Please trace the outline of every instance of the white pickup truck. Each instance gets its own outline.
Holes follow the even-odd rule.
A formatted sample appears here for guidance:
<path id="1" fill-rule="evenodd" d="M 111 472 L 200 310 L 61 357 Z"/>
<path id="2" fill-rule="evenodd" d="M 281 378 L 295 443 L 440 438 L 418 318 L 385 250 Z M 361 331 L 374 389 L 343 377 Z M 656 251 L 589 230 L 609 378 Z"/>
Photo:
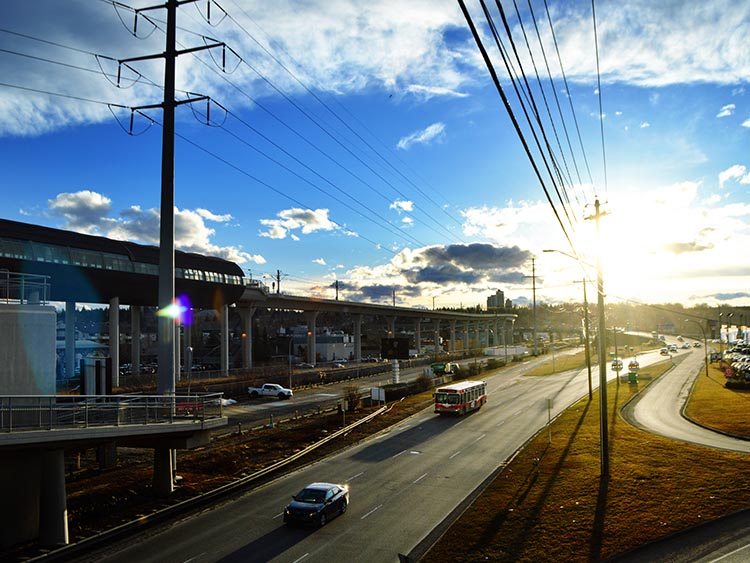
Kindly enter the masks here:
<path id="1" fill-rule="evenodd" d="M 279 399 L 290 399 L 293 395 L 292 389 L 285 388 L 277 384 L 264 384 L 260 387 L 248 387 L 247 391 L 251 398 L 266 397 L 276 397 Z"/>

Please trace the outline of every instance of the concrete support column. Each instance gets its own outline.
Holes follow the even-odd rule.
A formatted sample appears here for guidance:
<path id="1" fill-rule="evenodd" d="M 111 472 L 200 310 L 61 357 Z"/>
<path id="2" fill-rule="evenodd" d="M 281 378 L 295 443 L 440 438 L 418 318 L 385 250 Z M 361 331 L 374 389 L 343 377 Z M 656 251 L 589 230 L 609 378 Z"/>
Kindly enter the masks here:
<path id="1" fill-rule="evenodd" d="M 252 318 L 256 309 L 255 307 L 239 307 L 237 310 L 240 316 L 243 330 L 242 345 L 242 367 L 247 369 L 252 367 Z"/>
<path id="2" fill-rule="evenodd" d="M 485 322 L 484 324 L 485 340 L 485 346 L 488 347 L 490 346 L 490 331 L 489 322 Z"/>
<path id="3" fill-rule="evenodd" d="M 162 497 L 166 497 L 172 494 L 173 490 L 173 457 L 172 450 L 168 448 L 154 448 L 154 461 L 153 484 L 154 490 L 157 496 Z"/>
<path id="4" fill-rule="evenodd" d="M 493 340 L 493 346 L 497 346 L 500 344 L 499 339 L 500 336 L 498 332 L 498 324 L 499 322 L 497 318 L 494 319 Z"/>
<path id="5" fill-rule="evenodd" d="M 220 352 L 221 356 L 220 361 L 220 368 L 223 376 L 227 376 L 229 367 L 229 308 L 226 304 L 221 307 L 219 312 L 220 328 L 220 341 L 221 347 Z"/>
<path id="6" fill-rule="evenodd" d="M 65 378 L 73 378 L 75 374 L 75 315 L 75 301 L 66 301 L 65 308 L 65 348 L 66 352 L 65 357 Z"/>
<path id="7" fill-rule="evenodd" d="M 360 362 L 362 357 L 361 340 L 361 331 L 363 315 L 361 314 L 353 315 L 354 328 L 353 326 L 354 338 L 354 359 L 358 362 Z"/>
<path id="8" fill-rule="evenodd" d="M 135 376 L 140 375 L 141 351 L 141 306 L 131 305 L 130 309 L 131 315 L 131 362 L 132 366 L 131 373 Z"/>
<path id="9" fill-rule="evenodd" d="M 456 346 L 456 326 L 457 320 L 453 319 L 449 321 L 450 325 L 450 335 L 449 348 L 450 352 L 455 352 Z"/>
<path id="10" fill-rule="evenodd" d="M 434 351 L 437 355 L 440 346 L 439 342 L 440 338 L 440 319 L 433 319 L 434 331 Z"/>
<path id="11" fill-rule="evenodd" d="M 119 370 L 120 362 L 119 347 L 120 339 L 119 316 L 119 297 L 113 297 L 109 303 L 109 353 L 111 360 L 111 374 L 112 388 L 119 387 Z"/>
<path id="12" fill-rule="evenodd" d="M 471 321 L 468 320 L 464 321 L 464 331 L 463 335 L 464 345 L 464 354 L 468 353 L 469 347 L 469 336 L 470 322 Z"/>
<path id="13" fill-rule="evenodd" d="M 418 317 L 415 323 L 415 338 L 416 352 L 419 357 L 422 353 L 422 348 L 421 325 L 422 319 Z"/>
<path id="14" fill-rule="evenodd" d="M 68 532 L 64 458 L 64 449 L 44 451 L 41 470 L 39 524 L 39 540 L 42 545 L 47 546 L 65 545 L 69 542 Z"/>
<path id="15" fill-rule="evenodd" d="M 311 364 L 316 364 L 316 320 L 319 312 L 315 311 L 305 311 L 305 316 L 307 323 L 307 362 Z"/>

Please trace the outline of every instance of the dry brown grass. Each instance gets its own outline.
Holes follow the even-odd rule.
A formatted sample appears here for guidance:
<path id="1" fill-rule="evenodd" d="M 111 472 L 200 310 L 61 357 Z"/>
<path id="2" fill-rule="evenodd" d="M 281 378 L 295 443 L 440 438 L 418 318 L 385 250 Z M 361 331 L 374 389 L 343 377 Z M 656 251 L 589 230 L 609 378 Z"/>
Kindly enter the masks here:
<path id="1" fill-rule="evenodd" d="M 726 379 L 718 364 L 711 364 L 709 368 L 709 377 L 703 375 L 698 377 L 686 413 L 688 417 L 708 427 L 731 434 L 742 436 L 750 436 L 750 390 L 727 389 L 724 385 Z"/>
<path id="2" fill-rule="evenodd" d="M 532 376 L 538 376 L 549 375 L 573 369 L 581 369 L 586 366 L 585 359 L 585 352 L 581 351 L 574 354 L 554 354 L 556 355 L 549 354 L 544 362 L 528 370 L 525 375 Z M 594 366 L 598 360 L 596 356 L 592 356 L 591 361 Z"/>
<path id="3" fill-rule="evenodd" d="M 547 432 L 543 432 L 529 444 L 475 502 L 423 560 L 429 562 L 453 561 L 458 562 L 492 561 L 496 562 L 601 561 L 669 533 L 748 506 L 750 502 L 750 475 L 746 470 L 748 456 L 668 440 L 633 428 L 618 416 L 619 409 L 637 392 L 636 385 L 612 383 L 608 387 L 610 462 L 610 480 L 600 480 L 598 392 L 591 403 L 586 398 L 570 408 L 553 423 L 552 442 L 548 442 Z M 724 396 L 717 384 L 707 381 L 696 390 L 695 402 L 702 401 L 704 390 Z M 641 371 L 642 376 L 656 376 L 672 364 L 667 362 Z M 701 413 L 712 412 L 711 403 L 726 411 L 725 404 L 714 395 L 701 409 Z M 746 403 L 741 399 L 736 405 L 747 413 Z"/>

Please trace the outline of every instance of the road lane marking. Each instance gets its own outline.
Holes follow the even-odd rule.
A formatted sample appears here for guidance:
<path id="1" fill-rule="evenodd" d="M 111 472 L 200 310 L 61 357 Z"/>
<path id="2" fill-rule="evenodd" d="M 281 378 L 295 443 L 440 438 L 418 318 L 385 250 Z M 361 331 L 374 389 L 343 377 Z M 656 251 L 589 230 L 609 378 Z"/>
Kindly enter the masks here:
<path id="1" fill-rule="evenodd" d="M 382 505 L 383 504 L 376 506 L 376 507 L 367 513 L 363 515 L 360 519 L 362 520 L 373 514 L 375 512 L 384 505 Z"/>
<path id="2" fill-rule="evenodd" d="M 278 514 L 273 517 L 272 519 L 275 519 L 283 515 L 283 512 L 282 512 Z"/>
<path id="3" fill-rule="evenodd" d="M 459 450 L 449 457 L 449 459 L 452 459 L 461 453 L 461 450 Z"/>
<path id="4" fill-rule="evenodd" d="M 406 452 L 406 450 L 404 450 L 392 456 L 392 459 L 396 458 Z"/>
<path id="5" fill-rule="evenodd" d="M 358 477 L 363 475 L 364 473 L 365 472 L 361 472 L 345 480 L 345 482 L 350 482 L 357 478 Z"/>
<path id="6" fill-rule="evenodd" d="M 206 552 L 202 552 L 196 556 L 190 558 L 184 561 L 183 563 L 189 563 L 198 559 L 204 555 L 206 554 Z"/>
<path id="7" fill-rule="evenodd" d="M 484 438 L 486 435 L 487 434 L 483 434 L 481 435 L 470 443 L 469 445 L 473 444 Z"/>
<path id="8" fill-rule="evenodd" d="M 412 482 L 415 484 L 421 480 L 429 474 L 427 473 L 426 473 L 422 475 L 414 481 Z"/>
<path id="9" fill-rule="evenodd" d="M 309 553 L 310 552 L 306 553 L 294 561 L 293 563 L 297 563 L 297 562 L 301 561 L 310 555 Z"/>
<path id="10" fill-rule="evenodd" d="M 750 546 L 746 545 L 745 545 L 731 552 L 721 556 L 719 558 L 713 559 L 708 563 L 715 563 L 721 560 L 734 555 L 737 553 L 746 549 Z"/>

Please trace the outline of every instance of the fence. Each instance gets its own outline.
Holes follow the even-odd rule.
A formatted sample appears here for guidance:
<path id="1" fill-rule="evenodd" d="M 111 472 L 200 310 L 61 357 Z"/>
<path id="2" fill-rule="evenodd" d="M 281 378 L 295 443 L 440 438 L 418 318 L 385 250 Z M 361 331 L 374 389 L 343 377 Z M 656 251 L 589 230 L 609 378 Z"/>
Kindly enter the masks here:
<path id="1" fill-rule="evenodd" d="M 24 431 L 85 428 L 99 426 L 145 425 L 206 420 L 222 416 L 222 393 L 170 396 L 120 395 L 91 396 L 73 395 L 43 396 L 0 396 L 0 432 L 10 433 Z"/>
<path id="2" fill-rule="evenodd" d="M 50 287 L 49 276 L 30 274 L 26 274 L 11 272 L 5 268 L 0 271 L 0 301 L 4 301 L 6 304 L 13 303 L 19 303 L 48 304 L 50 293 Z"/>

